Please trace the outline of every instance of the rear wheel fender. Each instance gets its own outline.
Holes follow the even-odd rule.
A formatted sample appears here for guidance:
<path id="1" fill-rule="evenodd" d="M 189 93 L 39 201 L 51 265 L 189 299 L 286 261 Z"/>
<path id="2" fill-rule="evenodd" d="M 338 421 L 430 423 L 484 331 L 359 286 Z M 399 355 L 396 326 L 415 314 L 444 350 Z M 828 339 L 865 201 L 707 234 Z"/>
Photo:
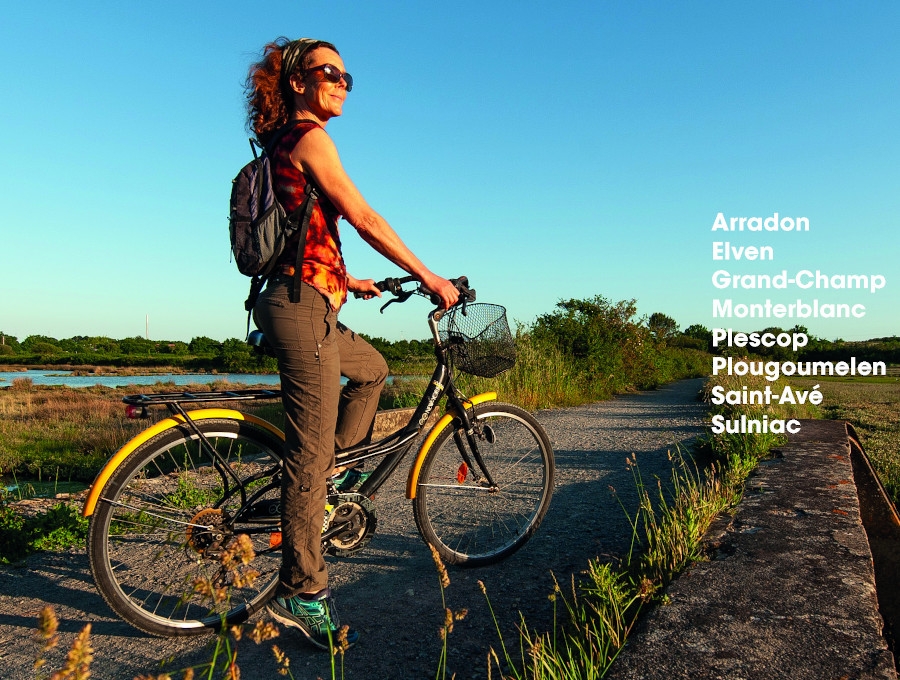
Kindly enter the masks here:
<path id="1" fill-rule="evenodd" d="M 107 462 L 95 479 L 91 486 L 82 511 L 82 517 L 89 517 L 93 514 L 101 492 L 106 483 L 127 457 L 141 445 L 152 438 L 170 429 L 181 426 L 186 422 L 184 417 L 176 415 L 160 421 L 138 434 L 117 451 Z M 242 420 L 255 424 L 269 431 L 283 441 L 285 436 L 282 431 L 267 421 L 252 415 L 229 409 L 202 409 L 188 412 L 193 422 L 211 418 Z"/>

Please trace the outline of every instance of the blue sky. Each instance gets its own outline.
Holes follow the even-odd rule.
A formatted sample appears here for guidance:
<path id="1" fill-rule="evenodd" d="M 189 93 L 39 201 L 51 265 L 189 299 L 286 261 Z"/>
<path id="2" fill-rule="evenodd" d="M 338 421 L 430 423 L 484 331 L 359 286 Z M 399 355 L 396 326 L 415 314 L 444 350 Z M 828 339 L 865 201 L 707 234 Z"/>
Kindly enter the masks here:
<path id="1" fill-rule="evenodd" d="M 0 33 L 0 80 L 4 85 L 0 178 L 3 194 L 0 330 L 21 339 L 35 333 L 60 338 L 76 335 L 143 336 L 148 315 L 151 339 L 243 338 L 247 282 L 228 257 L 227 204 L 231 178 L 250 157 L 242 98 L 242 79 L 264 43 L 278 36 L 323 38 L 335 42 L 356 82 L 341 116 L 328 125 L 350 177 L 430 268 L 447 276 L 467 274 L 483 300 L 505 304 L 514 320 L 528 324 L 563 299 L 602 295 L 614 301 L 636 298 L 640 314 L 667 313 L 683 327 L 695 323 L 749 330 L 802 323 L 820 337 L 854 339 L 900 334 L 898 141 L 900 52 L 896 36 L 900 7 L 897 2 L 468 2 L 269 2 L 264 16 L 250 2 L 35 2 L 6 7 Z M 736 303 L 812 301 L 865 304 L 863 319 L 714 319 L 712 273 L 721 268 L 738 275 L 802 271 L 885 276 L 887 286 L 876 293 L 840 290 L 738 290 L 727 293 Z M 425 337 L 426 303 L 413 301 L 379 316 L 376 302 L 350 301 L 341 315 L 356 330 L 393 339 Z M 713 234 L 711 227 L 718 212 L 731 216 L 807 216 L 809 233 Z M 345 258 L 355 276 L 377 278 L 400 273 L 361 242 L 350 225 L 342 222 Z M 774 262 L 712 262 L 715 241 L 774 247 Z"/>

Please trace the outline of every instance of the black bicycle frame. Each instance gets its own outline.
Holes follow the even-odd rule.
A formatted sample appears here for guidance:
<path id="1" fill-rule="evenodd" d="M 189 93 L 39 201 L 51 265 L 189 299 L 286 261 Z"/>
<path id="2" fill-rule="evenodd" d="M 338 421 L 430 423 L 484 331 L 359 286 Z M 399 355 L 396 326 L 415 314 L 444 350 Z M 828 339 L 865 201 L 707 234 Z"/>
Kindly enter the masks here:
<path id="1" fill-rule="evenodd" d="M 474 434 L 474 429 L 463 400 L 457 394 L 449 367 L 448 350 L 440 341 L 437 325 L 446 310 L 436 310 L 430 313 L 428 320 L 435 344 L 436 366 L 424 394 L 406 426 L 395 433 L 377 442 L 361 445 L 337 452 L 335 457 L 339 465 L 349 467 L 369 458 L 385 455 L 383 459 L 357 492 L 364 496 L 371 496 L 388 479 L 406 455 L 417 437 L 425 427 L 441 397 L 446 394 L 449 411 L 462 421 L 456 431 L 464 431 L 476 462 L 491 487 L 494 483 L 480 454 Z M 472 471 L 476 469 L 463 446 L 455 433 L 454 438 L 464 461 Z"/>
<path id="2" fill-rule="evenodd" d="M 428 320 L 434 340 L 437 363 L 427 387 L 409 422 L 399 430 L 378 441 L 353 447 L 336 452 L 336 460 L 339 465 L 349 467 L 371 458 L 385 456 L 357 492 L 370 497 L 390 477 L 407 454 L 418 436 L 426 426 L 442 396 L 446 395 L 448 406 L 447 410 L 460 420 L 454 431 L 454 440 L 463 460 L 472 471 L 480 470 L 491 488 L 495 485 L 478 449 L 473 423 L 467 411 L 465 401 L 457 394 L 449 367 L 448 350 L 440 341 L 437 325 L 445 310 L 435 310 L 429 314 Z M 244 482 L 229 467 L 183 407 L 180 402 L 200 402 L 269 399 L 279 397 L 280 391 L 264 389 L 222 392 L 134 395 L 124 398 L 125 403 L 144 407 L 154 404 L 165 404 L 172 413 L 182 417 L 184 424 L 199 440 L 201 447 L 209 453 L 225 485 L 225 497 L 230 498 L 236 492 L 240 493 L 242 509 L 252 504 L 261 494 L 257 492 L 248 501 Z M 473 464 L 462 440 L 463 434 L 475 459 Z M 228 478 L 234 483 L 234 488 L 228 489 Z"/>

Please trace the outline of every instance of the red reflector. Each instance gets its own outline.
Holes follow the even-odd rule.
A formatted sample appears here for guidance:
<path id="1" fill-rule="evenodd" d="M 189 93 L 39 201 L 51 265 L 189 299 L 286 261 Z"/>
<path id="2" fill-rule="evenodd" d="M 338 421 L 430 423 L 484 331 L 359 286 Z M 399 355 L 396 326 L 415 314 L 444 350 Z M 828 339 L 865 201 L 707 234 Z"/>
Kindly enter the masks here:
<path id="1" fill-rule="evenodd" d="M 127 405 L 126 408 L 126 417 L 130 419 L 140 419 L 143 414 L 143 408 L 133 405 Z"/>
<path id="2" fill-rule="evenodd" d="M 281 532 L 274 532 L 270 534 L 269 545 L 270 548 L 276 548 L 282 545 L 282 536 Z"/>
<path id="3" fill-rule="evenodd" d="M 462 462 L 459 467 L 457 473 L 457 479 L 458 483 L 462 484 L 464 483 L 468 473 L 468 465 L 464 462 Z"/>

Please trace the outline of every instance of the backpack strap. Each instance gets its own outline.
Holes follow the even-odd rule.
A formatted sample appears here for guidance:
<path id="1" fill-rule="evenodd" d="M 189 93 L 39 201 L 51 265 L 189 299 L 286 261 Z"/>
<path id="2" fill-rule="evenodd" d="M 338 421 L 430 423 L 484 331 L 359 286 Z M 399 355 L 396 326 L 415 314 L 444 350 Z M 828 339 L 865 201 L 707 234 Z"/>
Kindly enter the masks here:
<path id="1" fill-rule="evenodd" d="M 311 178 L 304 173 L 306 178 L 305 199 L 303 203 L 287 217 L 287 225 L 296 228 L 299 222 L 299 234 L 297 255 L 293 285 L 290 298 L 291 302 L 299 302 L 301 286 L 302 263 L 310 220 L 315 203 L 321 192 Z M 245 302 L 245 309 L 248 313 L 247 326 L 247 337 L 249 333 L 252 311 L 262 289 L 274 270 L 276 265 L 273 261 L 267 270 L 261 274 L 252 278 L 248 297 Z M 294 129 L 300 123 L 313 123 L 318 125 L 315 120 L 303 119 L 290 122 L 277 130 L 267 144 L 262 147 L 266 155 L 270 156 L 285 134 Z"/>
<path id="2" fill-rule="evenodd" d="M 319 123 L 311 119 L 300 119 L 298 120 L 290 121 L 276 130 L 266 144 L 261 146 L 269 156 L 284 136 L 298 125 L 304 123 L 312 123 L 319 127 Z"/>
<path id="3" fill-rule="evenodd" d="M 295 228 L 299 228 L 299 235 L 294 280 L 290 300 L 295 303 L 299 302 L 301 286 L 302 264 L 309 224 L 315 202 L 319 196 L 319 190 L 309 175 L 304 173 L 306 179 L 305 200 L 288 218 L 287 223 Z M 266 146 L 268 152 L 274 149 L 277 144 L 286 133 L 292 130 L 298 125 L 304 123 L 312 123 L 318 126 L 317 122 L 310 119 L 302 119 L 290 122 L 279 129 Z"/>
<path id="4" fill-rule="evenodd" d="M 314 205 L 319 196 L 319 189 L 308 175 L 305 189 L 306 197 L 304 202 L 288 219 L 288 224 L 295 224 L 295 217 L 302 213 L 299 229 L 299 233 L 297 254 L 292 292 L 290 299 L 295 303 L 299 302 L 302 281 L 301 280 L 302 263 L 306 244 L 309 225 Z"/>
<path id="5" fill-rule="evenodd" d="M 247 320 L 247 327 L 246 338 L 249 338 L 252 312 L 260 293 L 268 277 L 268 276 L 255 275 L 251 280 L 250 289 L 245 304 L 245 309 L 248 313 Z"/>

